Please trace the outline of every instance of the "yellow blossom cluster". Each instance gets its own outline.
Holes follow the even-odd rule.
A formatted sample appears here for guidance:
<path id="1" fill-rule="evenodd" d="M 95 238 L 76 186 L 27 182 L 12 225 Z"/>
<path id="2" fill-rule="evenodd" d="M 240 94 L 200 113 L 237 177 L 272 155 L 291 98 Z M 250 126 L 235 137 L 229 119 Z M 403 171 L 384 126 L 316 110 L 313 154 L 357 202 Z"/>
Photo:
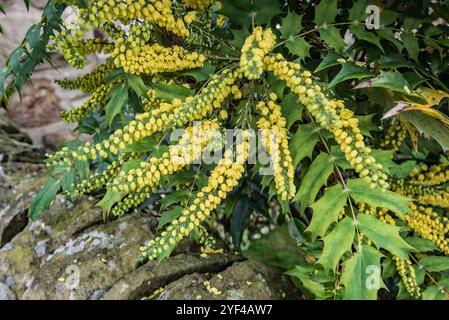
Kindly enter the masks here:
<path id="1" fill-rule="evenodd" d="M 172 0 L 100 0 L 94 2 L 86 8 L 80 9 L 80 16 L 89 24 L 97 28 L 105 23 L 111 21 L 119 21 L 127 25 L 129 21 L 137 19 L 153 23 L 179 36 L 187 36 L 189 33 L 182 19 L 174 17 L 172 9 Z"/>
<path id="2" fill-rule="evenodd" d="M 443 186 L 437 185 L 429 185 L 415 184 L 409 183 L 408 179 L 401 179 L 392 182 L 392 190 L 401 194 L 407 197 L 417 200 L 420 204 L 424 205 L 428 205 L 437 206 L 443 208 L 449 208 L 449 193 Z"/>
<path id="3" fill-rule="evenodd" d="M 76 36 L 68 35 L 64 33 L 60 33 L 55 39 L 54 44 L 49 46 L 49 49 L 55 50 L 62 53 L 64 57 L 68 64 L 77 69 L 81 69 L 87 66 L 88 62 L 84 56 L 88 55 L 95 53 L 111 53 L 114 47 L 114 45 L 102 39 L 97 38 L 93 39 L 81 39 Z"/>
<path id="4" fill-rule="evenodd" d="M 216 0 L 183 0 L 183 4 L 186 8 L 190 8 L 198 10 L 203 10 L 207 8 L 216 2 Z"/>
<path id="5" fill-rule="evenodd" d="M 404 215 L 404 220 L 410 228 L 423 238 L 434 242 L 447 256 L 449 253 L 449 240 L 448 236 L 449 230 L 449 223 L 448 218 L 444 216 L 442 217 L 436 212 L 434 208 L 411 204 L 410 209 L 412 213 L 411 215 Z"/>
<path id="6" fill-rule="evenodd" d="M 170 103 L 162 102 L 157 109 L 136 115 L 135 120 L 132 121 L 122 129 L 118 129 L 102 142 L 94 145 L 87 143 L 74 151 L 64 148 L 49 157 L 47 163 L 50 166 L 59 162 L 70 163 L 75 159 L 83 161 L 88 159 L 95 160 L 99 156 L 103 158 L 108 158 L 108 150 L 112 155 L 116 155 L 122 150 L 133 143 L 153 134 L 158 132 L 162 132 L 168 129 L 179 128 L 193 121 L 202 119 L 211 113 L 214 108 L 218 109 L 226 98 L 233 93 L 235 98 L 241 96 L 240 91 L 232 90 L 235 80 L 241 75 L 238 71 L 226 69 L 220 73 L 214 75 L 208 83 L 197 95 L 188 97 L 183 101 L 175 99 Z"/>
<path id="7" fill-rule="evenodd" d="M 244 130 L 242 143 L 236 145 L 236 151 L 235 160 L 232 150 L 226 150 L 223 157 L 210 174 L 207 185 L 198 192 L 190 206 L 185 209 L 180 217 L 172 221 L 169 227 L 158 237 L 150 241 L 147 246 L 141 248 L 141 253 L 142 257 L 160 260 L 168 256 L 181 239 L 189 235 L 203 223 L 220 204 L 226 198 L 228 193 L 236 187 L 243 174 L 245 169 L 244 164 L 248 157 L 249 151 L 249 145 L 248 140 L 250 133 Z"/>
<path id="8" fill-rule="evenodd" d="M 264 59 L 264 69 L 271 72 L 279 79 L 285 81 L 290 90 L 298 96 L 300 102 L 307 107 L 307 109 L 320 126 L 332 132 L 335 138 L 346 158 L 359 175 L 369 182 L 372 187 L 379 186 L 384 189 L 388 188 L 387 177 L 383 170 L 382 165 L 376 163 L 376 159 L 371 154 L 371 149 L 365 145 L 364 138 L 358 126 L 359 122 L 352 111 L 345 108 L 342 101 L 329 100 L 323 92 L 321 86 L 316 84 L 312 78 L 312 74 L 308 71 L 301 71 L 299 64 L 289 62 L 284 59 L 282 55 L 279 54 L 275 56 L 266 56 Z"/>
<path id="9" fill-rule="evenodd" d="M 263 59 L 274 47 L 276 43 L 276 37 L 270 28 L 264 31 L 260 26 L 254 28 L 252 34 L 246 38 L 245 42 L 242 47 L 241 52 L 240 63 L 240 67 L 245 77 L 250 80 L 260 78 L 263 72 Z"/>
<path id="10" fill-rule="evenodd" d="M 417 283 L 415 271 L 412 265 L 412 262 L 408 259 L 401 259 L 395 256 L 391 257 L 395 263 L 397 269 L 404 285 L 408 293 L 413 297 L 419 298 L 421 295 L 420 289 Z"/>
<path id="11" fill-rule="evenodd" d="M 410 178 L 406 180 L 411 184 L 427 186 L 431 186 L 440 185 L 449 182 L 449 165 L 446 163 L 436 165 L 428 166 L 424 164 L 419 169 L 415 167 L 409 174 Z"/>
<path id="12" fill-rule="evenodd" d="M 388 149 L 392 150 L 396 152 L 406 137 L 407 131 L 405 125 L 401 122 L 399 122 L 389 127 L 382 141 L 381 142 L 381 147 L 384 149 Z"/>
<path id="13" fill-rule="evenodd" d="M 151 38 L 153 29 L 153 26 L 149 23 L 138 21 L 139 22 L 134 22 L 129 26 L 129 30 L 127 33 L 123 30 L 117 29 L 117 26 L 110 26 L 108 33 L 114 37 L 115 43 L 115 49 L 111 52 L 112 57 L 117 57 L 121 53 L 130 53 L 137 54 L 140 52 L 141 48 L 147 45 Z"/>
<path id="14" fill-rule="evenodd" d="M 110 64 L 102 64 L 93 70 L 78 78 L 74 80 L 65 79 L 61 80 L 57 80 L 55 81 L 58 85 L 64 89 L 74 90 L 78 89 L 84 93 L 90 93 L 94 92 L 97 88 L 105 83 L 106 76 L 110 70 Z"/>
<path id="15" fill-rule="evenodd" d="M 145 188 L 155 191 L 158 186 L 162 176 L 168 176 L 184 168 L 200 158 L 204 150 L 208 145 L 211 131 L 218 130 L 218 123 L 214 121 L 202 121 L 199 126 L 193 126 L 185 129 L 183 134 L 177 144 L 170 145 L 168 151 L 163 153 L 161 157 L 151 157 L 146 161 L 140 162 L 140 167 L 136 169 L 132 169 L 127 172 L 121 171 L 110 186 L 113 192 L 123 192 L 128 193 L 137 191 L 138 192 Z"/>
<path id="16" fill-rule="evenodd" d="M 112 82 L 110 83 L 106 83 L 101 85 L 94 90 L 92 94 L 80 107 L 73 109 L 69 111 L 62 111 L 61 114 L 62 119 L 66 122 L 78 122 L 82 120 L 91 113 L 94 109 L 98 109 L 105 106 L 105 99 L 107 95 L 112 89 L 116 82 Z"/>
<path id="17" fill-rule="evenodd" d="M 114 216 L 119 216 L 124 214 L 128 212 L 131 208 L 136 208 L 142 204 L 148 199 L 150 198 L 152 190 L 148 187 L 136 192 L 134 192 L 129 194 L 112 208 L 112 211 L 111 211 Z"/>
<path id="18" fill-rule="evenodd" d="M 206 56 L 193 52 L 189 52 L 185 49 L 179 46 L 165 47 L 158 44 L 154 44 L 141 47 L 136 47 L 133 49 L 127 49 L 124 45 L 120 47 L 118 56 L 114 60 L 116 67 L 122 67 L 126 73 L 141 74 L 152 74 L 164 72 L 172 72 L 201 67 L 206 60 Z"/>
<path id="19" fill-rule="evenodd" d="M 195 22 L 195 20 L 197 16 L 197 12 L 195 11 L 190 11 L 184 16 L 184 20 L 187 25 L 190 25 L 194 20 Z"/>
<path id="20" fill-rule="evenodd" d="M 290 154 L 288 140 L 288 133 L 286 129 L 286 121 L 281 112 L 281 107 L 276 104 L 277 97 L 274 93 L 270 93 L 270 99 L 269 103 L 261 102 L 256 106 L 262 117 L 257 121 L 258 128 L 262 130 L 262 143 L 270 157 L 273 170 L 275 184 L 278 195 L 283 200 L 290 200 L 296 195 L 296 189 L 294 183 L 294 169 L 292 163 L 292 158 Z"/>
<path id="21" fill-rule="evenodd" d="M 389 214 L 389 210 L 385 208 L 375 208 L 363 202 L 358 204 L 358 209 L 359 213 L 361 213 L 371 215 L 376 217 L 380 220 L 383 221 L 388 224 L 394 225 L 397 223 L 396 222 L 393 217 Z"/>
<path id="22" fill-rule="evenodd" d="M 137 157 L 139 155 L 136 153 L 128 153 L 124 154 L 121 154 L 117 159 L 107 166 L 104 170 L 100 172 L 96 172 L 90 175 L 87 179 L 82 181 L 76 185 L 72 193 L 68 194 L 72 198 L 76 198 L 84 194 L 88 194 L 100 189 L 104 187 L 116 177 L 121 170 L 124 163 L 129 160 Z"/>
<path id="23" fill-rule="evenodd" d="M 416 201 L 417 199 L 420 204 L 426 205 L 437 206 L 442 208 L 449 209 L 449 192 L 445 190 L 436 190 L 431 193 L 427 194 L 419 194 L 415 195 Z"/>

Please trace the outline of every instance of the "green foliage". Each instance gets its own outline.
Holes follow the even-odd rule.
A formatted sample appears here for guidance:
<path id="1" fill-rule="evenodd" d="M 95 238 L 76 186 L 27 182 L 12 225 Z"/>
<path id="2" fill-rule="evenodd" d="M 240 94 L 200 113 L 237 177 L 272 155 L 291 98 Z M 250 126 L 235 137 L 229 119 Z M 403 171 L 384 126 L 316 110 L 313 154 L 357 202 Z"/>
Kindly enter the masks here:
<path id="1" fill-rule="evenodd" d="M 25 83 L 30 77 L 35 67 L 48 58 L 46 47 L 54 33 L 61 29 L 61 16 L 66 6 L 55 1 L 51 0 L 45 6 L 41 21 L 29 28 L 24 39 L 19 47 L 12 52 L 8 59 L 4 68 L 0 69 L 0 97 L 4 98 L 11 93 L 12 89 L 20 91 Z M 26 4 L 30 3 L 27 0 Z"/>
<path id="2" fill-rule="evenodd" d="M 380 277 L 380 265 L 381 253 L 372 247 L 364 244 L 351 258 L 344 262 L 343 267 L 343 272 L 341 277 L 341 281 L 345 288 L 344 298 L 352 300 L 373 300 L 377 299 L 377 292 L 382 285 L 382 280 Z"/>
<path id="3" fill-rule="evenodd" d="M 329 156 L 325 153 L 321 153 L 313 162 L 307 172 L 303 179 L 299 190 L 294 199 L 294 200 L 299 202 L 301 206 L 301 210 L 304 211 L 306 207 L 310 204 L 314 202 L 316 196 L 322 187 L 326 182 L 329 176 L 333 170 L 333 164 Z"/>
<path id="4" fill-rule="evenodd" d="M 367 236 L 378 248 L 383 248 L 402 259 L 407 257 L 407 255 L 413 248 L 402 239 L 399 233 L 399 228 L 385 223 L 369 215 L 359 214 L 357 217 L 357 224 L 361 232 Z"/>
<path id="5" fill-rule="evenodd" d="M 337 185 L 327 189 L 326 190 L 321 198 L 310 206 L 313 211 L 312 219 L 309 225 L 306 230 L 312 233 L 312 237 L 315 238 L 318 236 L 324 237 L 328 228 L 333 222 L 337 222 L 338 216 L 342 209 L 346 206 L 347 200 L 347 193 L 343 189 L 341 185 L 337 184 Z"/>
<path id="6" fill-rule="evenodd" d="M 348 217 L 337 224 L 337 225 L 328 235 L 323 238 L 324 244 L 323 251 L 320 258 L 317 262 L 322 265 L 325 271 L 331 270 L 334 271 L 337 266 L 339 261 L 345 252 L 351 251 L 352 244 L 354 239 L 355 231 L 355 226 L 352 220 Z"/>
<path id="7" fill-rule="evenodd" d="M 387 208 L 396 213 L 400 215 L 409 211 L 408 206 L 410 200 L 394 192 L 377 190 L 377 189 L 372 190 L 369 186 L 364 180 L 360 179 L 352 179 L 347 182 L 349 190 L 349 194 L 355 201 L 359 202 L 363 202 L 368 204 L 375 208 L 379 207 L 382 208 Z"/>
<path id="8" fill-rule="evenodd" d="M 61 186 L 61 180 L 52 177 L 46 182 L 39 193 L 34 197 L 32 202 L 30 206 L 28 214 L 31 219 L 35 220 L 40 217 L 40 216 L 45 210 L 49 208 L 51 204 L 54 200 Z"/>

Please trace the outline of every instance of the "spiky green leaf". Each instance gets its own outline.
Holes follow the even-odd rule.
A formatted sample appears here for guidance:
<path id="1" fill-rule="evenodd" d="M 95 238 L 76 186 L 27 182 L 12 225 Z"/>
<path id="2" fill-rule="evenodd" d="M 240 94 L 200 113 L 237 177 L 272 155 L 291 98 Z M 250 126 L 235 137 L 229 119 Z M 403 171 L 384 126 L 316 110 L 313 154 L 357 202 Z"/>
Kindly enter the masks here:
<path id="1" fill-rule="evenodd" d="M 294 200 L 299 202 L 301 206 L 301 211 L 304 211 L 307 206 L 313 203 L 319 191 L 323 185 L 325 185 L 329 176 L 333 170 L 333 163 L 330 158 L 326 153 L 321 153 L 313 162 L 307 172 L 302 181 L 299 189 L 294 199 Z"/>
<path id="2" fill-rule="evenodd" d="M 321 264 L 325 271 L 332 270 L 334 273 L 341 258 L 346 252 L 351 251 L 351 249 L 355 234 L 355 226 L 352 218 L 346 217 L 336 225 L 336 226 L 328 235 L 323 238 L 324 244 L 323 251 L 320 258 L 317 263 Z"/>
<path id="3" fill-rule="evenodd" d="M 51 204 L 55 199 L 61 185 L 61 180 L 51 176 L 41 189 L 34 197 L 29 208 L 28 215 L 30 219 L 35 220 L 39 218 L 43 212 L 49 208 Z"/>
<path id="4" fill-rule="evenodd" d="M 407 258 L 409 252 L 415 249 L 402 239 L 399 233 L 399 228 L 396 226 L 388 224 L 370 215 L 362 214 L 357 215 L 357 219 L 359 230 L 379 248 L 383 248 L 402 259 Z"/>
<path id="5" fill-rule="evenodd" d="M 369 183 L 363 179 L 359 178 L 360 179 L 351 179 L 347 181 L 347 183 L 349 190 L 349 194 L 355 201 L 360 202 L 366 203 L 375 208 L 387 208 L 392 211 L 400 215 L 409 211 L 408 206 L 411 200 L 397 193 L 387 190 L 382 190 L 379 188 L 371 188 Z"/>
<path id="6" fill-rule="evenodd" d="M 345 298 L 351 300 L 376 300 L 378 290 L 384 286 L 381 276 L 381 269 L 380 262 L 381 254 L 374 248 L 367 245 L 363 245 L 358 252 L 343 264 L 343 272 L 341 278 L 341 282 L 345 288 Z"/>
<path id="7" fill-rule="evenodd" d="M 330 225 L 338 220 L 338 216 L 341 209 L 343 209 L 346 204 L 347 199 L 347 195 L 344 191 L 340 184 L 338 184 L 326 190 L 323 197 L 322 197 L 316 202 L 310 206 L 312 208 L 313 212 L 312 218 L 310 223 L 306 230 L 307 231 L 312 233 L 312 238 L 316 238 L 317 235 L 323 237 Z"/>

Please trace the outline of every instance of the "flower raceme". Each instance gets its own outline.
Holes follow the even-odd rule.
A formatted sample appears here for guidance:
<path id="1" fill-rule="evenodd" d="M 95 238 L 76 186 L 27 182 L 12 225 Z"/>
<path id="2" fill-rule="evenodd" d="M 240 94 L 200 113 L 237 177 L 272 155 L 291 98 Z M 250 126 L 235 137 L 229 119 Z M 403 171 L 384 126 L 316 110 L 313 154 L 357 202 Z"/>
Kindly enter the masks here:
<path id="1" fill-rule="evenodd" d="M 187 36 L 189 33 L 182 19 L 174 17 L 172 9 L 172 1 L 168 0 L 129 0 L 125 1 L 119 0 L 100 0 L 94 2 L 87 8 L 80 9 L 80 15 L 86 23 L 97 28 L 107 21 L 119 21 L 125 24 L 135 19 L 139 19 L 153 23 L 179 36 Z"/>
<path id="2" fill-rule="evenodd" d="M 179 128 L 195 120 L 200 120 L 212 113 L 213 109 L 218 109 L 226 98 L 232 94 L 238 99 L 240 96 L 240 92 L 232 89 L 234 82 L 239 75 L 238 71 L 226 69 L 220 74 L 215 75 L 209 82 L 207 86 L 198 94 L 194 96 L 187 97 L 185 101 L 175 99 L 170 103 L 165 102 L 160 104 L 158 108 L 145 113 L 137 114 L 135 119 L 122 129 L 118 129 L 105 140 L 92 146 L 90 143 L 80 147 L 74 152 L 65 147 L 48 158 L 48 164 L 53 165 L 61 161 L 64 163 L 70 163 L 74 160 L 79 160 L 84 161 L 88 159 L 96 160 L 98 156 L 103 158 L 107 158 L 109 152 L 116 155 L 130 145 L 142 139 L 155 133 L 162 132 L 171 129 Z"/>
<path id="3" fill-rule="evenodd" d="M 262 142 L 270 156 L 274 174 L 274 179 L 278 195 L 283 200 L 290 200 L 296 195 L 296 188 L 294 184 L 294 169 L 292 163 L 292 158 L 290 154 L 288 140 L 288 133 L 285 127 L 287 121 L 282 116 L 280 106 L 275 103 L 277 97 L 274 93 L 270 93 L 270 99 L 269 103 L 261 102 L 256 106 L 262 116 L 257 123 L 258 128 L 262 130 L 261 134 Z"/>
<path id="4" fill-rule="evenodd" d="M 102 64 L 90 72 L 74 80 L 65 79 L 63 80 L 57 80 L 55 81 L 58 85 L 64 89 L 74 90 L 78 89 L 84 93 L 91 93 L 95 91 L 99 87 L 105 83 L 106 77 L 108 73 L 111 69 L 111 67 L 107 62 L 106 64 Z"/>
<path id="5" fill-rule="evenodd" d="M 216 0 L 184 0 L 183 3 L 183 4 L 186 8 L 190 8 L 198 10 L 203 10 L 210 6 L 216 2 Z"/>
<path id="6" fill-rule="evenodd" d="M 80 107 L 66 111 L 61 112 L 62 119 L 66 122 L 77 122 L 81 121 L 89 115 L 93 110 L 97 109 L 104 108 L 105 104 L 105 100 L 108 93 L 109 93 L 116 83 L 115 81 L 110 83 L 106 83 L 101 85 L 94 90 L 92 94 Z"/>
<path id="7" fill-rule="evenodd" d="M 246 39 L 241 51 L 240 63 L 240 67 L 245 77 L 250 80 L 260 78 L 263 72 L 263 57 L 267 54 L 273 49 L 276 42 L 276 38 L 271 29 L 266 29 L 265 31 L 260 27 L 256 27 L 251 35 Z"/>
<path id="8" fill-rule="evenodd" d="M 126 174 L 122 171 L 110 186 L 113 192 L 123 192 L 127 193 L 136 191 L 140 191 L 145 188 L 154 192 L 159 185 L 160 180 L 162 176 L 168 176 L 190 165 L 196 160 L 200 158 L 203 153 L 205 148 L 209 146 L 210 142 L 210 133 L 220 128 L 216 121 L 202 121 L 198 127 L 193 126 L 186 129 L 177 144 L 171 145 L 168 151 L 159 157 L 150 157 L 148 161 L 140 162 L 140 168 L 131 170 Z"/>
<path id="9" fill-rule="evenodd" d="M 242 135 L 242 142 L 236 145 L 236 152 L 235 159 L 231 150 L 227 150 L 222 158 L 210 174 L 207 185 L 200 190 L 195 196 L 191 205 L 184 209 L 182 215 L 173 221 L 167 229 L 160 236 L 150 241 L 147 246 L 141 248 L 141 254 L 143 258 L 147 258 L 160 260 L 168 256 L 180 240 L 190 234 L 203 223 L 220 204 L 226 198 L 228 193 L 236 187 L 245 170 L 244 164 L 249 155 L 249 145 L 248 140 L 250 136 L 249 132 L 244 131 Z"/>
<path id="10" fill-rule="evenodd" d="M 310 72 L 306 70 L 303 71 L 299 64 L 286 61 L 280 54 L 273 56 L 266 56 L 264 59 L 264 69 L 271 72 L 279 79 L 285 81 L 286 85 L 298 96 L 299 100 L 307 109 L 318 125 L 332 132 L 335 138 L 346 158 L 360 176 L 369 182 L 373 188 L 379 186 L 384 189 L 388 188 L 387 177 L 383 170 L 382 165 L 378 164 L 371 154 L 371 149 L 365 145 L 363 136 L 358 126 L 358 119 L 354 118 L 351 110 L 345 108 L 343 102 L 328 99 L 322 91 L 321 86 L 315 83 Z"/>
<path id="11" fill-rule="evenodd" d="M 139 74 L 152 74 L 164 72 L 172 72 L 201 67 L 206 59 L 204 56 L 195 52 L 190 53 L 183 48 L 178 46 L 168 47 L 164 47 L 158 44 L 157 44 L 140 47 L 138 52 L 131 50 L 124 51 L 115 58 L 115 65 L 118 67 L 123 67 L 124 71 L 128 73 Z M 126 50 L 124 46 L 122 50 Z"/>

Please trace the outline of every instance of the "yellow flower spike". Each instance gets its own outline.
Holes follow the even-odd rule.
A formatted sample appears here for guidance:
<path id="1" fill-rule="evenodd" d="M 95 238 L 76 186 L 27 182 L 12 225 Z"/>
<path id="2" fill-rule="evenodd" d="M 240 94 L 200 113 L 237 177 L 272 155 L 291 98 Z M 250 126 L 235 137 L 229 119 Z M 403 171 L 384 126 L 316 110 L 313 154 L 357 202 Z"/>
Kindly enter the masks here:
<path id="1" fill-rule="evenodd" d="M 91 93 L 100 86 L 105 83 L 106 76 L 108 72 L 111 68 L 110 64 L 106 63 L 107 64 L 102 64 L 90 72 L 74 80 L 65 79 L 61 80 L 57 80 L 55 81 L 61 88 L 65 89 L 74 90 L 78 89 L 84 93 Z"/>
<path id="2" fill-rule="evenodd" d="M 105 106 L 105 99 L 107 95 L 116 83 L 117 82 L 112 82 L 107 84 L 103 84 L 96 88 L 92 94 L 80 107 L 66 111 L 61 112 L 62 119 L 66 122 L 78 122 L 83 120 L 87 116 L 95 109 L 102 108 Z M 88 149 L 86 153 L 90 152 Z"/>
<path id="3" fill-rule="evenodd" d="M 270 28 L 263 31 L 261 27 L 259 26 L 253 29 L 253 33 L 246 39 L 244 44 L 241 49 L 240 66 L 242 72 L 245 77 L 250 80 L 257 79 L 262 75 L 263 71 L 263 58 L 273 49 L 276 42 L 276 37 Z"/>
<path id="4" fill-rule="evenodd" d="M 155 188 L 159 186 L 161 176 L 167 176 L 182 169 L 201 157 L 205 147 L 210 143 L 208 133 L 212 130 L 218 130 L 219 127 L 216 121 L 201 121 L 201 128 L 191 127 L 187 128 L 178 143 L 170 146 L 167 152 L 158 157 L 152 157 L 146 162 L 141 162 L 140 167 L 141 169 L 129 171 L 126 178 L 120 177 L 116 178 L 109 187 L 113 190 L 117 192 L 121 186 L 135 184 L 135 190 L 139 192 L 148 188 Z M 144 179 L 141 178 L 143 174 L 143 169 L 151 173 Z M 201 135 L 195 134 L 195 130 L 199 130 Z M 200 143 L 195 142 L 200 139 Z"/>
<path id="5" fill-rule="evenodd" d="M 300 102 L 307 107 L 308 110 L 319 126 L 327 129 L 333 133 L 337 142 L 345 154 L 346 159 L 353 165 L 354 151 L 356 151 L 358 156 L 364 161 L 366 167 L 355 166 L 356 171 L 370 182 L 372 181 L 371 176 L 376 176 L 376 182 L 370 184 L 373 186 L 380 186 L 383 190 L 388 188 L 387 176 L 370 155 L 371 150 L 364 145 L 360 140 L 359 133 L 358 122 L 351 110 L 345 108 L 341 101 L 333 101 L 328 99 L 322 91 L 320 87 L 315 84 L 312 75 L 309 71 L 303 71 L 299 64 L 286 61 L 280 53 L 275 56 L 265 56 L 263 59 L 263 69 L 272 73 L 279 79 L 285 81 L 286 85 L 298 96 Z"/>
<path id="6" fill-rule="evenodd" d="M 225 152 L 223 157 L 211 173 L 207 185 L 198 192 L 193 203 L 198 203 L 184 210 L 181 217 L 174 220 L 167 229 L 167 235 L 159 237 L 149 242 L 148 246 L 141 248 L 142 255 L 152 259 L 160 260 L 169 254 L 180 240 L 196 228 L 200 232 L 204 233 L 205 229 L 200 224 L 209 217 L 211 211 L 217 209 L 221 202 L 232 189 L 238 184 L 238 181 L 242 176 L 245 169 L 243 162 L 249 157 L 249 145 L 248 141 L 249 137 L 248 133 L 244 132 L 242 142 L 236 146 L 237 153 L 236 158 L 243 157 L 238 161 L 233 161 L 233 154 L 229 149 Z M 158 243 L 163 239 L 170 244 L 168 248 L 162 250 Z M 173 237 L 172 232 L 183 234 L 181 237 Z M 219 177 L 223 177 L 223 183 L 218 183 Z M 203 206 L 209 209 L 207 211 L 200 208 Z"/>
<path id="7" fill-rule="evenodd" d="M 406 137 L 407 131 L 405 126 L 402 122 L 398 122 L 390 127 L 387 131 L 381 142 L 381 147 L 384 149 L 388 149 L 392 150 L 396 152 Z"/>
<path id="8" fill-rule="evenodd" d="M 262 116 L 257 123 L 258 127 L 262 130 L 262 143 L 270 156 L 276 188 L 281 200 L 289 200 L 295 197 L 296 192 L 296 188 L 294 184 L 294 169 L 292 164 L 292 160 L 288 146 L 288 134 L 285 125 L 285 120 L 281 114 L 281 107 L 274 102 L 277 98 L 276 94 L 270 93 L 270 99 L 272 99 L 267 105 L 263 102 L 258 103 L 257 108 L 261 112 Z M 271 117 L 265 117 L 271 113 Z"/>
<path id="9" fill-rule="evenodd" d="M 408 258 L 403 260 L 395 256 L 391 257 L 395 263 L 396 267 L 404 285 L 407 291 L 412 297 L 419 298 L 421 295 L 420 289 L 417 283 L 416 276 L 411 262 Z"/>
<path id="10" fill-rule="evenodd" d="M 183 48 L 178 46 L 168 47 L 164 47 L 158 44 L 143 46 L 136 52 L 130 52 L 122 59 L 116 60 L 115 63 L 117 67 L 123 67 L 126 73 L 143 74 L 155 74 L 163 72 L 172 72 L 201 67 L 206 60 L 205 56 L 193 52 L 189 52 Z M 145 63 L 149 61 L 152 63 Z"/>

